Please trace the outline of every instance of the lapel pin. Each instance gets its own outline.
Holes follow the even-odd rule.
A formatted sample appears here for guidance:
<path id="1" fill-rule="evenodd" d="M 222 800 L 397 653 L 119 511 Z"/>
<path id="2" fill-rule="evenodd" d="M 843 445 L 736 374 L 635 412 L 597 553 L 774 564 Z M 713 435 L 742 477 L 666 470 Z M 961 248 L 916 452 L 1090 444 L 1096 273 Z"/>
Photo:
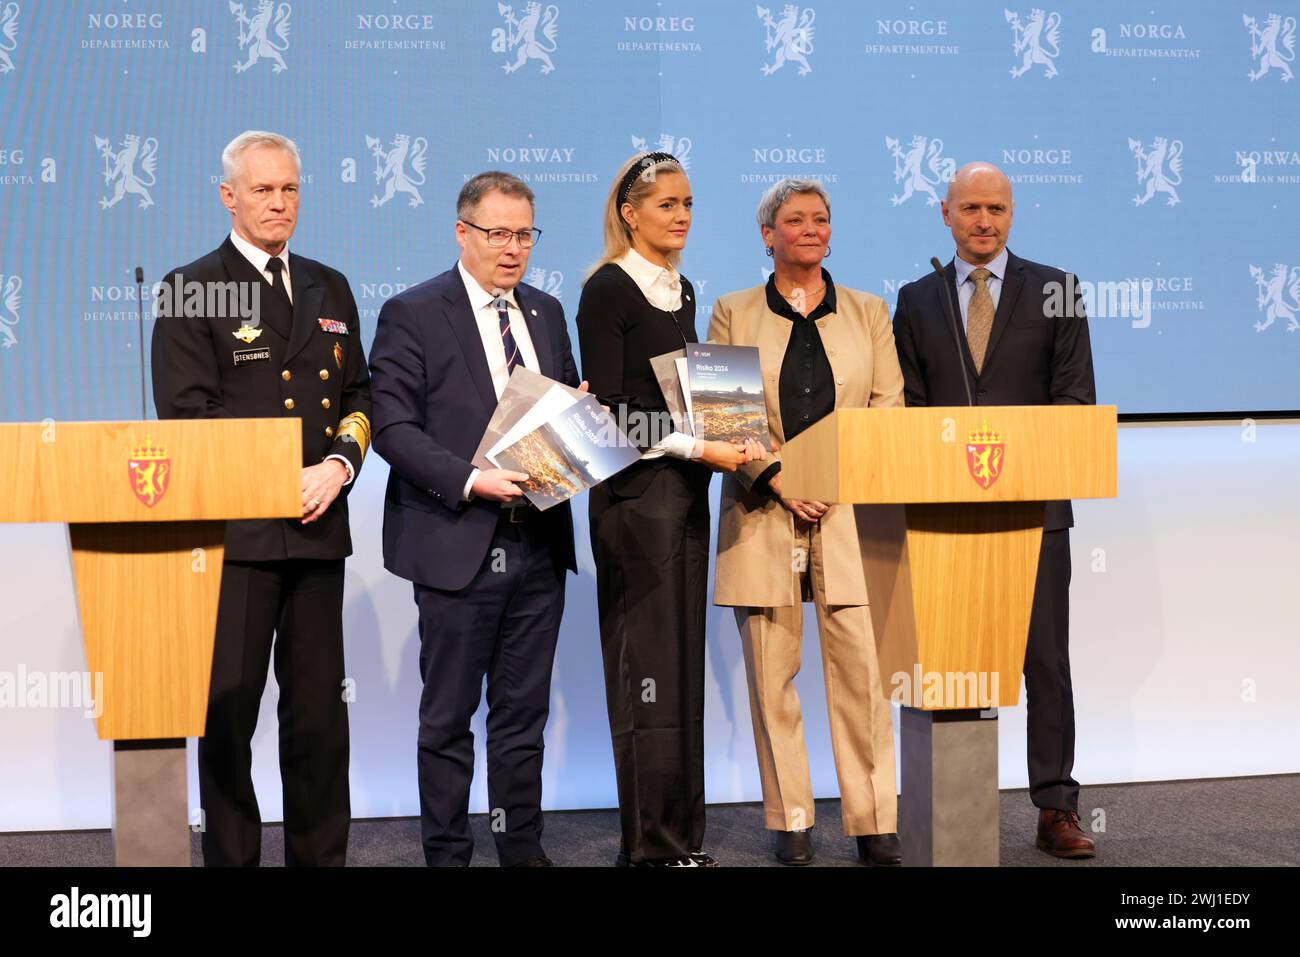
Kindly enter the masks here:
<path id="1" fill-rule="evenodd" d="M 247 325 L 241 325 L 238 329 L 232 332 L 232 335 L 239 340 L 247 344 L 251 343 L 261 335 L 263 330 L 259 328 Z"/>

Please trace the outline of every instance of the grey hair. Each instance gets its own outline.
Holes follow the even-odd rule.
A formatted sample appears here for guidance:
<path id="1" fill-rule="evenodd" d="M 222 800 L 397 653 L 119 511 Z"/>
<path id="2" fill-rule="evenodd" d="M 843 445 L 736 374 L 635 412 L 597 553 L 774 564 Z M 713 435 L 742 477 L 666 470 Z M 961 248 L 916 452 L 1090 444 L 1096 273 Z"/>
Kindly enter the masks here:
<path id="1" fill-rule="evenodd" d="M 280 134 L 258 130 L 246 130 L 230 141 L 223 150 L 221 156 L 224 183 L 230 183 L 239 170 L 243 154 L 251 148 L 266 147 L 281 148 L 292 156 L 300 174 L 301 172 L 301 158 L 298 147 L 294 141 Z"/>
<path id="2" fill-rule="evenodd" d="M 775 219 L 778 209 L 795 194 L 817 194 L 825 204 L 829 215 L 831 207 L 829 195 L 819 182 L 810 179 L 786 178 L 776 183 L 765 192 L 760 200 L 757 210 L 757 221 L 761 225 L 772 229 L 775 225 Z"/>
<path id="3" fill-rule="evenodd" d="M 490 193 L 496 191 L 508 196 L 515 196 L 525 198 L 535 213 L 535 196 L 530 187 L 520 178 L 510 173 L 499 171 L 487 171 L 475 175 L 464 184 L 457 198 L 456 211 L 457 218 L 463 220 L 474 213 L 485 196 Z"/>

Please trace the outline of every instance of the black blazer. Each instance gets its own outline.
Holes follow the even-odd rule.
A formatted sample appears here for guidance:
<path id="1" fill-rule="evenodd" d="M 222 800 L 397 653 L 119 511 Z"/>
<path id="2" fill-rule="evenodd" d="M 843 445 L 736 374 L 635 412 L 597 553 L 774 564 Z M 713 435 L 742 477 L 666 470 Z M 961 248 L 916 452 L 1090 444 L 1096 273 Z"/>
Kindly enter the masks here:
<path id="1" fill-rule="evenodd" d="M 1059 269 L 1025 260 L 1010 252 L 982 372 L 977 374 L 964 333 L 958 337 L 975 405 L 1095 404 L 1096 396 L 1089 334 L 1081 298 L 1076 298 L 1072 317 L 1046 318 L 1047 283 L 1066 284 L 1067 274 Z M 952 328 L 938 275 L 932 272 L 900 288 L 894 317 L 896 343 L 905 382 L 905 398 L 907 406 L 965 406 L 967 401 Z M 1069 501 L 1047 502 L 1045 530 L 1057 530 L 1074 525 Z M 954 262 L 948 262 L 944 272 L 961 332 Z"/>
<path id="2" fill-rule="evenodd" d="M 249 343 L 233 336 L 243 323 L 240 317 L 158 316 L 151 338 L 154 402 L 160 418 L 276 417 L 297 418 L 302 422 L 304 466 L 315 465 L 334 453 L 347 459 L 358 476 L 369 444 L 370 416 L 369 380 L 355 301 L 343 274 L 313 260 L 289 253 L 289 270 L 293 301 L 291 311 L 228 237 L 218 249 L 168 274 L 164 281 L 183 296 L 184 282 L 246 282 L 260 284 L 260 334 Z M 305 526 L 297 519 L 243 520 L 226 522 L 225 559 L 240 561 L 262 561 L 292 558 L 341 559 L 351 554 L 346 488 L 320 519 Z M 320 319 L 345 323 L 346 333 L 326 330 Z M 238 458 L 241 449 L 233 448 L 227 454 Z M 354 417 L 340 432 L 343 419 Z"/>
<path id="3" fill-rule="evenodd" d="M 478 328 L 459 269 L 453 268 L 388 300 L 381 309 L 371 355 L 375 448 L 391 465 L 385 500 L 383 543 L 385 567 L 394 574 L 428 587 L 455 591 L 469 584 L 486 556 L 502 509 L 501 503 L 482 499 L 462 502 L 463 489 L 474 467 L 470 462 L 498 403 Z M 514 289 L 543 375 L 576 388 L 580 383 L 561 304 L 553 297 L 522 282 Z M 566 501 L 532 520 L 546 523 L 548 539 L 563 567 L 576 571 L 570 506 Z"/>
<path id="4" fill-rule="evenodd" d="M 671 431 L 667 406 L 649 359 L 698 342 L 695 326 L 695 293 L 689 281 L 682 276 L 682 304 L 675 314 L 652 307 L 630 275 L 617 263 L 606 263 L 584 283 L 576 319 L 582 362 L 592 392 L 609 408 L 617 421 L 626 424 L 629 440 L 642 452 L 654 444 L 654 437 L 636 423 L 655 418 Z M 618 497 L 634 497 L 643 493 L 660 468 L 678 468 L 692 481 L 707 486 L 711 473 L 705 466 L 666 455 L 636 463 L 607 480 L 603 487 Z"/>

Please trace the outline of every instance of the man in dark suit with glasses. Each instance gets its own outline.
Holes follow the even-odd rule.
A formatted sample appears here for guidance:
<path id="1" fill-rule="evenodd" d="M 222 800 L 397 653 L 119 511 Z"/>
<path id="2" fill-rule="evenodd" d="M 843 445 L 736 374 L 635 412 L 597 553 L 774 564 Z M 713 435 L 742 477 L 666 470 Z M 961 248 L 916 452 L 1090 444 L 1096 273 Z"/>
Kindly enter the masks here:
<path id="1" fill-rule="evenodd" d="M 383 540 L 385 566 L 412 583 L 419 615 L 420 665 L 423 679 L 418 738 L 418 769 L 424 853 L 429 866 L 468 866 L 473 850 L 467 810 L 474 759 L 471 723 L 487 676 L 487 762 L 491 827 L 502 866 L 550 866 L 542 847 L 541 782 L 544 727 L 548 716 L 551 671 L 564 600 L 565 570 L 576 570 L 571 515 L 567 502 L 541 513 L 528 505 L 517 483 L 528 476 L 504 469 L 477 470 L 471 462 L 511 372 L 519 365 L 571 386 L 580 385 L 562 308 L 557 299 L 521 282 L 540 231 L 533 226 L 534 196 L 527 184 L 507 173 L 487 171 L 468 180 L 458 196 L 456 236 L 462 255 L 451 269 L 388 300 L 381 310 L 371 356 L 375 447 L 391 466 L 386 495 Z"/>

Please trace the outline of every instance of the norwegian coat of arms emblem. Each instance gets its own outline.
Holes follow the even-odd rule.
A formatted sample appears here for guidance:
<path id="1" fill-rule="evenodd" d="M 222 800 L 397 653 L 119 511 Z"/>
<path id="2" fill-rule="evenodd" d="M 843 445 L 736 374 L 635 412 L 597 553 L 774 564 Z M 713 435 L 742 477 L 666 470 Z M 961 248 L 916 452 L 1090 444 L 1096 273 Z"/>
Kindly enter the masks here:
<path id="1" fill-rule="evenodd" d="M 968 469 L 975 482 L 987 490 L 1000 476 L 1004 459 L 1005 449 L 1002 433 L 990 429 L 985 421 L 981 428 L 969 433 L 966 453 Z"/>
<path id="2" fill-rule="evenodd" d="M 163 497 L 169 486 L 171 462 L 165 449 L 152 443 L 150 436 L 146 435 L 144 443 L 134 448 L 128 463 L 129 475 L 133 493 L 142 504 L 151 508 Z"/>

